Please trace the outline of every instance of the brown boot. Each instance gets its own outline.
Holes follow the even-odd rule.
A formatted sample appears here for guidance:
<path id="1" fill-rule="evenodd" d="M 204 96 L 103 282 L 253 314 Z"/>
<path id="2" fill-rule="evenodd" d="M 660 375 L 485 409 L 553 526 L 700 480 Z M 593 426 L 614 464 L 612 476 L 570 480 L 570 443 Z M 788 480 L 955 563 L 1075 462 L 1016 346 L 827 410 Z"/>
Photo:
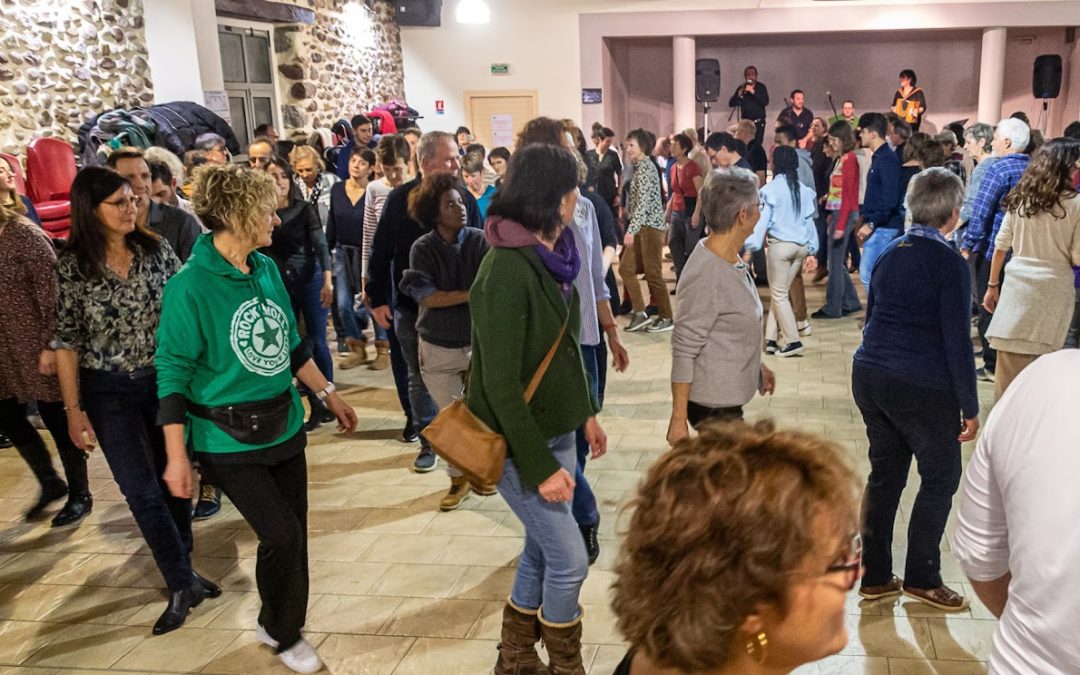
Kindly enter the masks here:
<path id="1" fill-rule="evenodd" d="M 535 646 L 541 637 L 541 628 L 539 623 L 537 610 L 526 610 L 518 607 L 508 598 L 504 608 L 501 639 L 498 645 L 498 657 L 494 670 L 494 675 L 550 675 L 550 671 L 543 663 L 537 653 Z"/>
<path id="2" fill-rule="evenodd" d="M 390 366 L 389 345 L 389 341 L 379 340 L 374 340 L 376 355 L 373 361 L 368 365 L 368 369 L 373 370 L 382 370 L 386 369 Z"/>
<path id="3" fill-rule="evenodd" d="M 549 655 L 551 675 L 586 675 L 581 654 L 582 620 L 584 613 L 582 609 L 579 617 L 570 623 L 560 624 L 549 623 L 543 619 L 541 611 L 537 615 L 543 640 Z"/>
<path id="4" fill-rule="evenodd" d="M 351 369 L 363 364 L 367 363 L 371 360 L 368 354 L 367 346 L 368 342 L 367 339 L 363 337 L 359 339 L 353 338 L 346 338 L 346 343 L 349 348 L 351 353 L 343 359 L 339 367 L 344 370 Z"/>

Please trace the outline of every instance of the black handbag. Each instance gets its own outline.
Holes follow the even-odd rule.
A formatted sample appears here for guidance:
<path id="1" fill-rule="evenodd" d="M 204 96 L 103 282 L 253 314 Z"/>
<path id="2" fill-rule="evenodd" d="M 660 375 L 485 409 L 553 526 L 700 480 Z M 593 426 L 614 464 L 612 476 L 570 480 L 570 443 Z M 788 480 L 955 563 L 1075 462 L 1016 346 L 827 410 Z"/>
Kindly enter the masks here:
<path id="1" fill-rule="evenodd" d="M 292 404 L 292 391 L 291 387 L 274 398 L 252 402 L 210 407 L 189 402 L 188 411 L 193 415 L 213 422 L 216 426 L 238 442 L 251 445 L 267 445 L 281 438 L 287 428 L 290 408 Z"/>

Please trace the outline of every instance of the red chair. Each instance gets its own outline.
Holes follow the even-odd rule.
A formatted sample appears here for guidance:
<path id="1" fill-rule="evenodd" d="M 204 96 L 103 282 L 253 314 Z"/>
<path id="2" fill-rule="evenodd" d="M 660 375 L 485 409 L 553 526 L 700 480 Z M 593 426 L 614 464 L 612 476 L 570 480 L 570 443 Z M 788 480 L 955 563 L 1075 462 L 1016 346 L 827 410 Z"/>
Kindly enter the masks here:
<path id="1" fill-rule="evenodd" d="M 0 158 L 7 163 L 14 175 L 16 192 L 21 195 L 26 195 L 26 187 L 21 164 L 16 156 L 5 153 L 0 153 Z"/>
<path id="2" fill-rule="evenodd" d="M 67 142 L 53 138 L 45 137 L 34 139 L 27 147 L 27 177 L 28 195 L 39 215 L 43 228 L 52 239 L 67 238 L 70 228 L 71 207 L 70 200 L 70 188 L 77 171 L 73 149 Z"/>

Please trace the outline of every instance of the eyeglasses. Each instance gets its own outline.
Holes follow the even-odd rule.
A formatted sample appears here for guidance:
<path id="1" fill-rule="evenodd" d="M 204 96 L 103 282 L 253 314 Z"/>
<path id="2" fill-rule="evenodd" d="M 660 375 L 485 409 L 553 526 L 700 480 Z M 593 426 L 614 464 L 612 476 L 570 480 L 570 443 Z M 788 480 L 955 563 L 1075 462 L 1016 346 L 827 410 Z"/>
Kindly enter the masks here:
<path id="1" fill-rule="evenodd" d="M 107 204 L 121 211 L 126 210 L 137 210 L 139 203 L 138 198 L 132 197 L 130 198 L 125 198 L 109 201 L 103 201 L 102 204 Z"/>
<path id="2" fill-rule="evenodd" d="M 826 568 L 824 575 L 842 574 L 844 581 L 844 590 L 848 592 L 853 590 L 861 575 L 862 567 L 863 545 L 861 534 L 857 533 L 852 536 L 845 559 Z"/>
<path id="3" fill-rule="evenodd" d="M 758 207 L 759 211 L 764 209 L 765 207 L 765 203 L 763 199 L 759 199 L 758 203 Z"/>

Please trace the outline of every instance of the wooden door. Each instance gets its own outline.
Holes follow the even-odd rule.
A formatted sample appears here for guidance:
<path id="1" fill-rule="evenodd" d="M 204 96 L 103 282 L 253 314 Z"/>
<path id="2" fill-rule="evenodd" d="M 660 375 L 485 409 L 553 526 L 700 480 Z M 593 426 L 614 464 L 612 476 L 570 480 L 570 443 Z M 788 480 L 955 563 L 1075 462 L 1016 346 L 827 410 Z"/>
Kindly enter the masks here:
<path id="1" fill-rule="evenodd" d="M 468 125 L 476 141 L 482 144 L 490 151 L 493 147 L 505 146 L 512 151 L 514 140 L 526 122 L 538 116 L 538 95 L 536 91 L 491 91 L 487 92 L 465 92 L 465 107 L 469 120 Z"/>

